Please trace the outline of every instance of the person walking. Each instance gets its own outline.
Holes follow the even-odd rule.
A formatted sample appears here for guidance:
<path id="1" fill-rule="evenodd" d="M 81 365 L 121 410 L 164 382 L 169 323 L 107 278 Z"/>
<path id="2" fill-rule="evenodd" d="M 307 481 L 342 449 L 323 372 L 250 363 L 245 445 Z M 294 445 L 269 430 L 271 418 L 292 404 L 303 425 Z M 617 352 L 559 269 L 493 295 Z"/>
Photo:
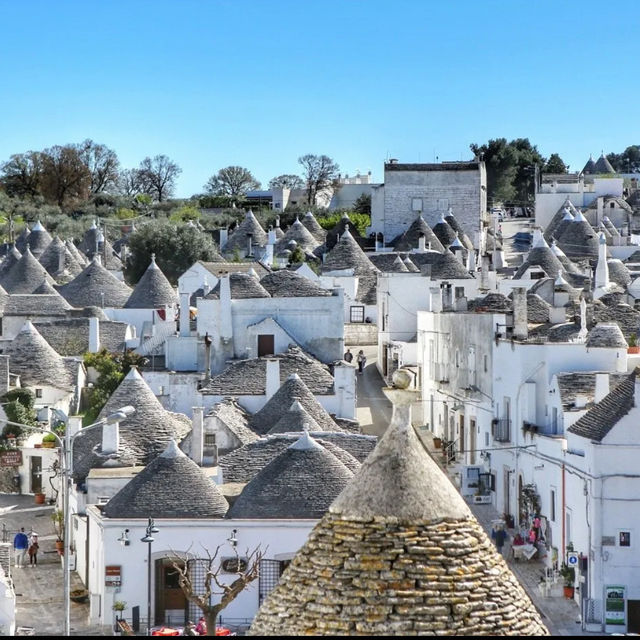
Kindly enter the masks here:
<path id="1" fill-rule="evenodd" d="M 207 627 L 206 620 L 204 616 L 203 616 L 199 618 L 199 621 L 195 629 L 198 634 L 202 636 L 203 635 L 207 635 Z"/>
<path id="2" fill-rule="evenodd" d="M 36 534 L 33 534 L 31 540 L 28 550 L 28 553 L 30 562 L 30 566 L 33 567 L 37 566 L 37 556 L 39 548 L 38 537 Z"/>
<path id="3" fill-rule="evenodd" d="M 498 552 L 502 555 L 502 550 L 507 537 L 507 533 L 502 526 L 497 526 L 492 529 L 492 537 L 495 543 Z"/>
<path id="4" fill-rule="evenodd" d="M 353 355 L 350 350 L 348 347 L 343 357 L 344 361 L 351 363 L 353 359 Z"/>
<path id="5" fill-rule="evenodd" d="M 363 351 L 364 350 L 360 350 L 357 355 L 358 371 L 359 374 L 362 374 L 365 366 L 366 364 L 366 357 Z"/>
<path id="6" fill-rule="evenodd" d="M 24 531 L 24 527 L 23 526 L 14 538 L 15 562 L 15 567 L 23 567 L 25 562 L 25 556 L 29 545 L 29 541 L 27 536 Z"/>

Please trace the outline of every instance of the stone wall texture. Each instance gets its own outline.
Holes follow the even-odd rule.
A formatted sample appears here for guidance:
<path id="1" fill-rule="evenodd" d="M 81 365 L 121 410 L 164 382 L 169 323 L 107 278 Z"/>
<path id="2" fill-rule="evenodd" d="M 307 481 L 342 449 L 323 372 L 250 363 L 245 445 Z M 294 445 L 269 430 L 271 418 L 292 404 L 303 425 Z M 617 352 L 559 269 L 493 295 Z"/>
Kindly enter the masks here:
<path id="1" fill-rule="evenodd" d="M 344 342 L 345 346 L 352 345 L 372 345 L 377 344 L 378 338 L 378 328 L 376 324 L 370 323 L 345 323 L 344 328 Z"/>
<path id="2" fill-rule="evenodd" d="M 379 517 L 366 521 L 346 518 L 328 513 L 316 527 L 256 616 L 248 635 L 549 635 L 532 603 L 489 539 L 475 519 L 403 524 L 393 518 Z"/>

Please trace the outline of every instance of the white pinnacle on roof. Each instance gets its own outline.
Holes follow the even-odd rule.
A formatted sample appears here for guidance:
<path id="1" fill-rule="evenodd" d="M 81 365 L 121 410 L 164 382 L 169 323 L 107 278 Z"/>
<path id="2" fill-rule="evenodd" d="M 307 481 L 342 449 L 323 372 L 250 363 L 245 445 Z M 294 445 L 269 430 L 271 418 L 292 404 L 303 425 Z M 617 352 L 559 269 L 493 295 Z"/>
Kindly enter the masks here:
<path id="1" fill-rule="evenodd" d="M 606 237 L 604 232 L 600 231 L 599 236 L 599 244 L 606 244 Z"/>
<path id="2" fill-rule="evenodd" d="M 571 212 L 569 208 L 565 208 L 565 213 L 563 217 L 563 220 L 574 221 L 575 218 L 574 217 Z"/>
<path id="3" fill-rule="evenodd" d="M 309 434 L 308 430 L 306 428 L 302 434 L 300 438 L 293 444 L 287 448 L 297 450 L 304 450 L 323 449 L 323 447 L 314 440 Z"/>
<path id="4" fill-rule="evenodd" d="M 38 220 L 33 227 L 31 231 L 43 231 L 45 230 L 40 221 L 41 220 Z"/>
<path id="5" fill-rule="evenodd" d="M 574 218 L 574 222 L 584 222 L 588 221 L 586 219 L 580 210 L 577 210 L 577 212 Z"/>
<path id="6" fill-rule="evenodd" d="M 258 275 L 254 268 L 252 267 L 247 271 L 248 275 L 258 278 Z"/>
<path id="7" fill-rule="evenodd" d="M 464 248 L 459 238 L 459 234 L 456 234 L 456 236 L 454 240 L 449 247 L 449 249 L 462 249 Z"/>
<path id="8" fill-rule="evenodd" d="M 95 230 L 97 227 L 95 219 L 91 221 L 93 222 L 92 223 L 90 227 L 90 230 Z"/>
<path id="9" fill-rule="evenodd" d="M 549 247 L 546 241 L 540 228 L 536 228 L 533 232 L 533 237 L 532 248 L 543 247 Z"/>
<path id="10" fill-rule="evenodd" d="M 568 283 L 563 277 L 563 270 L 560 270 L 557 277 L 555 281 L 555 285 L 557 286 L 561 286 L 568 285 Z"/>
<path id="11" fill-rule="evenodd" d="M 143 378 L 135 366 L 132 366 L 127 374 L 124 379 L 125 380 L 129 379 L 130 380 L 143 380 Z"/>
<path id="12" fill-rule="evenodd" d="M 550 248 L 557 257 L 566 257 L 566 255 L 558 246 L 555 240 L 553 240 L 553 241 Z"/>
<path id="13" fill-rule="evenodd" d="M 186 455 L 178 448 L 177 444 L 173 438 L 168 441 L 166 449 L 160 454 L 160 457 L 167 458 L 176 458 Z"/>
<path id="14" fill-rule="evenodd" d="M 440 225 L 440 223 L 444 224 L 448 224 L 445 219 L 444 214 L 441 212 L 439 216 L 438 222 Z"/>

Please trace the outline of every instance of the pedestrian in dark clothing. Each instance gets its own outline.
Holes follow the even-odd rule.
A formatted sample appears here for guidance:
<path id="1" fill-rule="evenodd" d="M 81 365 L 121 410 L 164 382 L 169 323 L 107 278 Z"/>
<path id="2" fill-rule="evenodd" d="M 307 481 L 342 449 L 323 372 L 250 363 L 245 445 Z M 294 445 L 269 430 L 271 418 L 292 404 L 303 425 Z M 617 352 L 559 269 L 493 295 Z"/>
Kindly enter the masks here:
<path id="1" fill-rule="evenodd" d="M 30 561 L 30 566 L 37 566 L 37 556 L 39 548 L 38 538 L 36 535 L 32 535 L 31 543 L 28 549 L 28 553 Z"/>
<path id="2" fill-rule="evenodd" d="M 504 528 L 500 527 L 492 529 L 492 537 L 496 545 L 496 547 L 499 553 L 502 554 L 502 550 L 507 537 L 507 533 Z"/>
<path id="3" fill-rule="evenodd" d="M 353 359 L 353 355 L 350 350 L 348 347 L 343 357 L 344 361 L 351 363 Z"/>
<path id="4" fill-rule="evenodd" d="M 358 371 L 359 374 L 362 374 L 365 366 L 366 364 L 366 357 L 363 351 L 364 350 L 360 350 L 357 355 Z"/>
<path id="5" fill-rule="evenodd" d="M 29 545 L 29 541 L 27 536 L 24 531 L 24 527 L 19 531 L 14 538 L 15 560 L 15 567 L 23 567 L 25 562 L 25 556 Z"/>

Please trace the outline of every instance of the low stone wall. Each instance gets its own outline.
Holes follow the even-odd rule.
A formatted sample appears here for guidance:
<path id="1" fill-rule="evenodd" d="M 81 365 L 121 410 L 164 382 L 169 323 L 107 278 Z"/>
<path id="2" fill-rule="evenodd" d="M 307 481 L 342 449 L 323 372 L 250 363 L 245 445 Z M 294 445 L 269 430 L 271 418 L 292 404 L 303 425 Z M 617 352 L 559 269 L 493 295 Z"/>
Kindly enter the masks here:
<path id="1" fill-rule="evenodd" d="M 344 341 L 345 345 L 375 345 L 378 341 L 378 328 L 376 324 L 370 323 L 345 323 L 344 328 Z"/>

